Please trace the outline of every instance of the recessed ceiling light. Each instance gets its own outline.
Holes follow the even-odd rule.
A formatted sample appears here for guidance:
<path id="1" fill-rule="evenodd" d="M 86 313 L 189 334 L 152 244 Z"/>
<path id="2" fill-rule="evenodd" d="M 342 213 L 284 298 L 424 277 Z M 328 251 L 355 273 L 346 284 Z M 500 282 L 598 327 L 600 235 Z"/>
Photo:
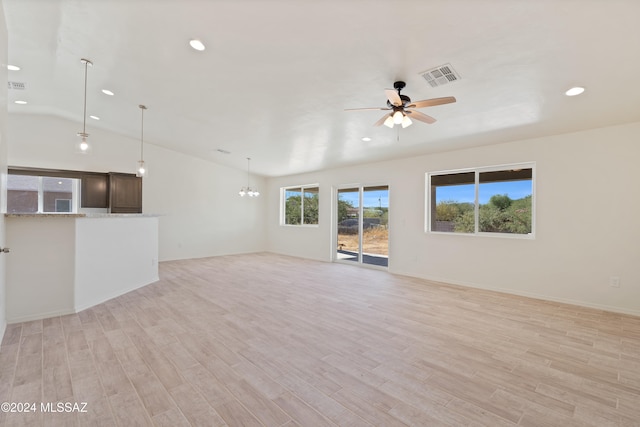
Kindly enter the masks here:
<path id="1" fill-rule="evenodd" d="M 107 95 L 112 96 L 114 95 L 114 92 L 111 91 L 106 89 L 103 89 L 102 92 L 103 93 Z"/>
<path id="2" fill-rule="evenodd" d="M 11 71 L 17 71 L 21 69 L 20 67 L 15 65 L 9 65 L 11 64 L 7 65 L 7 69 Z"/>
<path id="3" fill-rule="evenodd" d="M 370 137 L 362 137 L 361 140 L 365 142 L 368 142 L 372 140 Z"/>
<path id="4" fill-rule="evenodd" d="M 203 51 L 205 50 L 205 46 L 204 45 L 201 41 L 196 39 L 192 39 L 189 43 L 192 48 L 199 51 Z"/>
<path id="5" fill-rule="evenodd" d="M 27 104 L 27 101 L 21 100 L 17 100 L 13 102 L 16 104 L 18 104 L 22 105 Z"/>
<path id="6" fill-rule="evenodd" d="M 575 96 L 581 94 L 585 91 L 585 88 L 583 87 L 573 87 L 565 92 L 566 95 L 569 96 Z"/>
<path id="7" fill-rule="evenodd" d="M 100 120 L 100 117 L 94 115 L 90 115 L 89 117 L 95 120 Z"/>

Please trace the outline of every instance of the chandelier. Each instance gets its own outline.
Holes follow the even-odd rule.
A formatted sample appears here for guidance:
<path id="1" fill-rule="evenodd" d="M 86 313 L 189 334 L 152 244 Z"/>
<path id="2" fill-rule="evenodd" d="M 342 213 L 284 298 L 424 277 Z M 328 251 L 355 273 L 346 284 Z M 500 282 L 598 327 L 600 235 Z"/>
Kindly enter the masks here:
<path id="1" fill-rule="evenodd" d="M 247 158 L 248 163 L 247 172 L 247 185 L 246 187 L 242 187 L 238 194 L 243 198 L 246 194 L 250 197 L 258 197 L 260 194 L 257 188 L 252 188 L 250 185 L 250 158 Z"/>

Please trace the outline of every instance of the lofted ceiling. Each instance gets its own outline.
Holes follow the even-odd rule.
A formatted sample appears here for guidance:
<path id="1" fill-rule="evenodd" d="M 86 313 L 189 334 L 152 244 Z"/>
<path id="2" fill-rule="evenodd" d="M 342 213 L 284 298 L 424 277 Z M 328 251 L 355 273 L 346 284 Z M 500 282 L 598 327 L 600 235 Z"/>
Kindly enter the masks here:
<path id="1" fill-rule="evenodd" d="M 9 71 L 9 80 L 25 84 L 25 90 L 9 89 L 10 114 L 48 114 L 74 120 L 82 130 L 84 71 L 80 58 L 90 59 L 95 65 L 88 70 L 87 114 L 101 117 L 99 121 L 87 119 L 87 133 L 98 127 L 140 140 L 140 104 L 145 104 L 145 142 L 243 170 L 250 156 L 252 172 L 270 177 L 544 136 L 640 120 L 640 86 L 634 80 L 640 73 L 640 0 L 388 0 L 3 0 L 8 30 L 8 63 L 20 66 L 20 71 Z M 438 119 L 433 125 L 417 122 L 405 129 L 372 126 L 385 112 L 379 111 L 344 112 L 349 108 L 386 106 L 385 91 L 398 79 L 408 83 L 402 93 L 414 101 L 436 97 L 455 96 L 458 102 L 420 110 Z M 431 87 L 420 73 L 449 63 L 461 79 L 438 87 Z M 563 95 L 571 86 L 584 86 L 585 94 L 573 97 Z M 207 48 L 200 53 L 189 46 L 190 39 L 200 39 Z M 103 95 L 102 88 L 115 92 L 114 96 Z M 13 104 L 17 100 L 28 101 L 26 105 Z"/>

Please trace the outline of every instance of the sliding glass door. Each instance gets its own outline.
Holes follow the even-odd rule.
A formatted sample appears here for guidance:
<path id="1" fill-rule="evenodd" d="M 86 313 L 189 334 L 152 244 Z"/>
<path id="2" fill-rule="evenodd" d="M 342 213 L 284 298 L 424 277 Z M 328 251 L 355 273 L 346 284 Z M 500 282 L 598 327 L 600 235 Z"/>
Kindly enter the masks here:
<path id="1" fill-rule="evenodd" d="M 337 189 L 337 210 L 336 219 L 337 225 L 336 260 L 387 267 L 388 263 L 388 240 L 389 190 L 387 185 L 382 186 L 361 186 Z"/>
<path id="2" fill-rule="evenodd" d="M 363 205 L 362 226 L 363 230 L 362 249 L 362 262 L 366 264 L 370 264 L 388 267 L 388 186 L 363 187 Z"/>
<path id="3" fill-rule="evenodd" d="M 337 195 L 337 250 L 336 259 L 345 261 L 360 262 L 360 237 L 361 233 L 360 220 L 360 188 L 346 188 L 344 189 L 339 189 Z"/>

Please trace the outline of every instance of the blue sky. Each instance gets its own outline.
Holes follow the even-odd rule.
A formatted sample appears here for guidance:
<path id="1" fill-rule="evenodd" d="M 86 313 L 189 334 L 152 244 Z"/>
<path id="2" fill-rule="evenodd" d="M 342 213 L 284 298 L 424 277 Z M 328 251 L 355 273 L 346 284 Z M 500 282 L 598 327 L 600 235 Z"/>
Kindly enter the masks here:
<path id="1" fill-rule="evenodd" d="M 479 203 L 484 204 L 488 202 L 491 196 L 498 194 L 506 194 L 513 200 L 519 199 L 532 194 L 532 186 L 531 181 L 504 181 L 502 182 L 497 182 L 480 184 L 479 191 Z M 474 203 L 474 184 L 462 185 L 436 187 L 436 201 L 450 201 Z"/>
<path id="2" fill-rule="evenodd" d="M 481 184 L 479 190 L 480 204 L 484 204 L 488 202 L 491 196 L 498 194 L 506 194 L 513 200 L 519 199 L 532 194 L 532 185 L 531 181 L 524 180 L 522 181 L 506 181 Z M 438 187 L 436 197 L 437 201 L 450 201 L 474 203 L 474 184 L 460 185 Z M 364 191 L 364 207 L 389 207 L 388 194 L 387 190 Z M 358 206 L 358 191 L 352 192 L 340 193 L 340 199 L 352 202 L 353 207 Z"/>
<path id="3" fill-rule="evenodd" d="M 386 207 L 388 208 L 389 204 L 388 197 L 388 190 L 374 190 L 370 191 L 364 191 L 364 200 L 363 207 Z M 354 207 L 358 207 L 358 203 L 359 193 L 356 191 L 352 192 L 346 193 L 340 193 L 340 200 L 350 201 Z"/>

